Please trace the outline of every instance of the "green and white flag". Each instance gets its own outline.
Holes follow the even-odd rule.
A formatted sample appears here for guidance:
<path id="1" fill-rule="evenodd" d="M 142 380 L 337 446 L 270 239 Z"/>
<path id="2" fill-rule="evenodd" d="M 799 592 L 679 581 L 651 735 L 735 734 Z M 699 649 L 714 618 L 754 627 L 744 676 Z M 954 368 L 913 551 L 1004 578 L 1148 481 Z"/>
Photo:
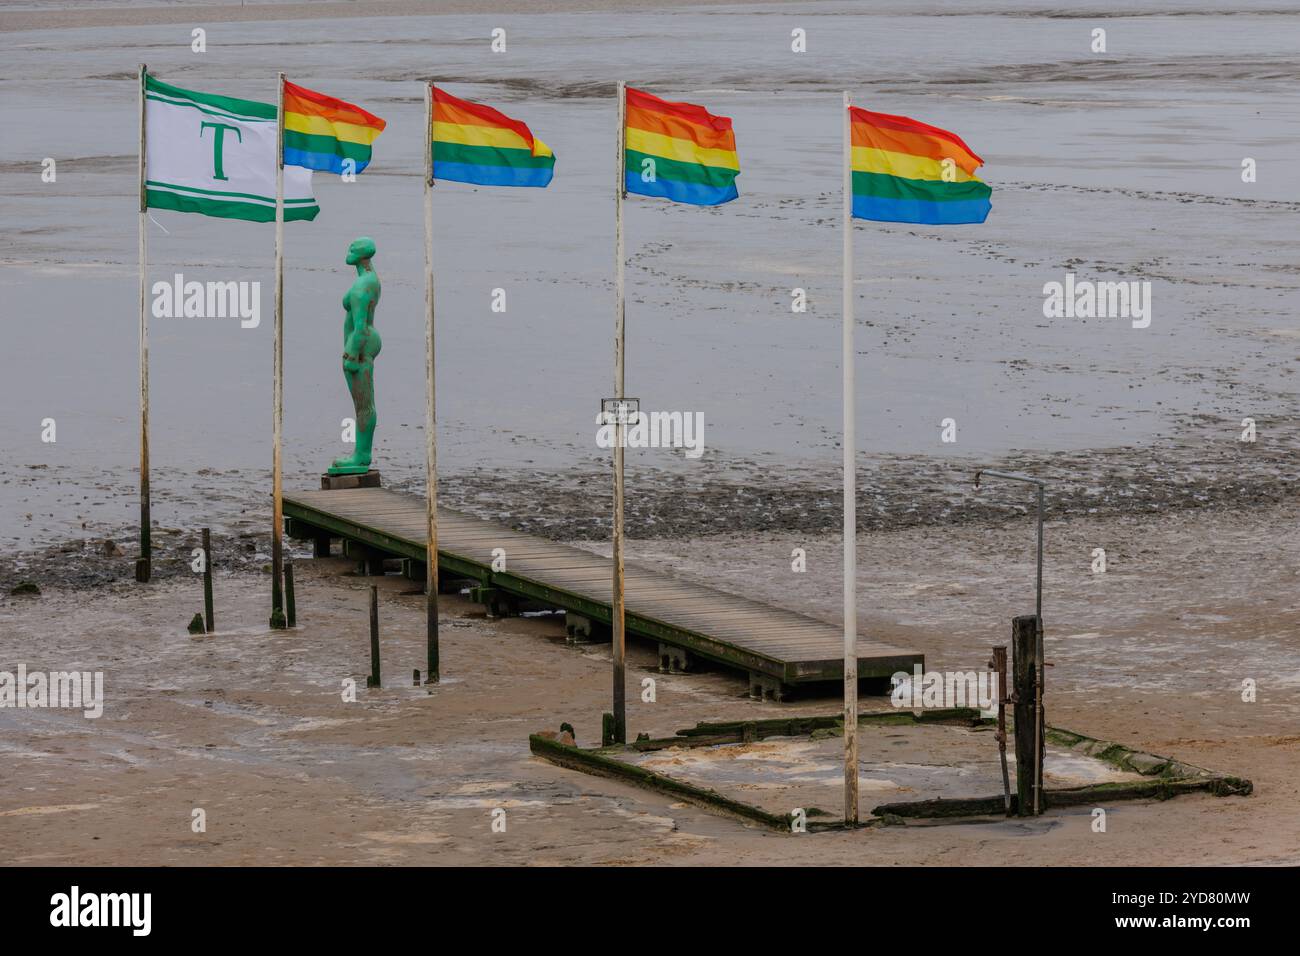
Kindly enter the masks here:
<path id="1" fill-rule="evenodd" d="M 146 75 L 146 194 L 148 207 L 266 223 L 275 219 L 276 189 L 277 118 L 275 105 L 180 89 Z M 320 210 L 312 193 L 312 171 L 290 165 L 284 168 L 284 220 L 313 220 Z"/>

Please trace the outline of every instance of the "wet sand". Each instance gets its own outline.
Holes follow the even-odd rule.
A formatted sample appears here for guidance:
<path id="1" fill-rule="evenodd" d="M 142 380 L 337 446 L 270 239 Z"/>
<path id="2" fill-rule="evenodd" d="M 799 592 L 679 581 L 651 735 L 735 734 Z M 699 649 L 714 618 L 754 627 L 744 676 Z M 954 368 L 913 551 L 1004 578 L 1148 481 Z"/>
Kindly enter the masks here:
<path id="1" fill-rule="evenodd" d="M 370 105 L 389 121 L 372 165 L 355 185 L 318 174 L 319 220 L 287 229 L 285 486 L 314 486 L 321 467 L 342 452 L 340 421 L 353 412 L 337 366 L 338 298 L 349 281 L 341 254 L 359 231 L 376 237 L 384 295 L 377 321 L 387 346 L 377 368 L 377 460 L 389 484 L 416 487 L 423 475 L 422 226 L 419 214 L 420 80 L 431 73 L 454 92 L 524 116 L 560 156 L 551 188 L 492 192 L 449 186 L 437 195 L 439 294 L 439 465 L 450 496 L 569 538 L 603 534 L 609 454 L 595 447 L 595 412 L 610 383 L 612 209 L 607 188 L 613 81 L 618 75 L 732 116 L 742 158 L 741 199 L 718 211 L 636 200 L 628 205 L 628 387 L 648 408 L 704 415 L 704 458 L 662 448 L 630 451 L 631 504 L 677 535 L 770 513 L 770 526 L 810 527 L 836 499 L 839 448 L 838 105 L 845 86 L 862 102 L 959 130 L 985 158 L 995 209 L 984 226 L 953 230 L 858 224 L 858 431 L 865 513 L 948 512 L 977 465 L 1056 469 L 1084 488 L 1112 485 L 1117 507 L 1239 480 L 1276 489 L 1293 478 L 1297 277 L 1291 223 L 1300 204 L 1285 170 L 1300 111 L 1292 85 L 1296 16 L 1256 2 L 1231 15 L 1204 1 L 1150 17 L 1114 16 L 1110 56 L 1087 52 L 1087 18 L 1062 18 L 1027 2 L 860 5 L 827 2 L 771 6 L 508 16 L 509 54 L 490 53 L 485 17 L 455 14 L 350 20 L 343 36 L 332 18 L 212 26 L 207 54 L 194 54 L 174 25 L 41 29 L 6 34 L 0 193 L 21 226 L 0 236 L 0 277 L 13 312 L 42 319 L 15 325 L 13 347 L 26 357 L 6 383 L 27 414 L 0 417 L 0 540 L 11 553 L 91 534 L 118 537 L 134 523 L 137 452 L 134 72 L 141 59 L 167 81 L 261 100 L 273 95 L 274 71 Z M 165 527 L 233 526 L 265 515 L 270 455 L 271 229 L 154 210 L 150 231 L 151 277 L 261 281 L 262 321 L 156 319 L 151 325 L 152 460 L 156 519 Z M 1043 318 L 1042 286 L 1072 270 L 1081 277 L 1146 279 L 1153 284 L 1153 324 Z M 1244 417 L 1257 419 L 1261 442 L 1247 449 L 1235 444 Z M 758 489 L 753 507 L 717 507 L 744 485 Z M 36 171 L 47 155 L 59 159 L 59 184 L 40 184 Z M 794 25 L 812 31 L 808 55 L 787 52 Z M 1240 182 L 1241 153 L 1261 164 L 1258 183 Z M 38 441 L 44 416 L 59 421 L 57 444 Z M 508 313 L 490 312 L 492 289 L 507 289 Z M 808 312 L 790 312 L 794 287 L 807 291 Z M 957 442 L 943 443 L 940 423 L 955 417 Z M 51 83 L 79 93 L 51 101 Z M 520 508 L 541 492 L 547 509 Z"/>
<path id="2" fill-rule="evenodd" d="M 276 635 L 266 631 L 267 577 L 244 573 L 217 577 L 218 634 L 191 638 L 183 628 L 202 600 L 197 581 L 106 586 L 96 593 L 57 590 L 0 604 L 0 659 L 25 661 L 30 670 L 76 667 L 106 671 L 106 713 L 95 722 L 65 711 L 0 710 L 4 760 L 19 769 L 0 790 L 0 838 L 16 863 L 283 864 L 647 863 L 1260 864 L 1300 863 L 1300 650 L 1296 645 L 1299 510 L 1292 505 L 1215 521 L 1176 514 L 1135 521 L 1076 519 L 1049 527 L 1047 638 L 1050 723 L 1253 779 L 1256 793 L 1243 799 L 1199 796 L 1109 806 L 1107 834 L 1092 833 L 1088 810 L 1052 812 L 1039 820 L 795 836 L 766 833 L 628 786 L 563 770 L 530 757 L 526 736 L 570 721 L 584 746 L 599 738 L 599 714 L 608 707 L 608 647 L 566 647 L 558 619 L 524 617 L 490 622 L 460 597 L 445 600 L 444 683 L 431 692 L 410 686 L 411 668 L 424 666 L 422 597 L 394 576 L 381 581 L 384 689 L 367 692 L 366 584 L 342 559 L 298 562 L 300 629 Z M 977 668 L 1009 633 L 1009 617 L 1033 607 L 1030 526 L 894 532 L 864 539 L 861 596 L 863 633 L 924 648 L 931 668 Z M 799 538 L 811 555 L 806 575 L 789 573 L 787 538 L 715 537 L 634 546 L 633 558 L 670 564 L 684 576 L 758 593 L 809 614 L 832 609 L 839 575 L 834 538 Z M 655 705 L 629 694 L 629 731 L 662 736 L 701 721 L 837 712 L 836 694 L 784 704 L 748 700 L 743 677 L 726 670 L 660 676 L 653 647 L 631 644 L 628 681 L 657 680 Z M 1113 570 L 1092 577 L 1086 545 L 1107 543 Z M 1258 703 L 1241 702 L 1240 681 L 1258 680 Z M 207 810 L 207 833 L 190 832 L 191 810 Z M 347 677 L 361 684 L 356 704 L 340 700 Z M 507 812 L 507 833 L 489 829 L 496 807 Z"/>
<path id="3" fill-rule="evenodd" d="M 458 4 L 141 4 L 129 11 L 52 1 L 5 8 L 0 196 L 19 225 L 0 236 L 0 277 L 12 324 L 0 474 L 0 668 L 104 670 L 107 710 L 95 722 L 62 710 L 0 710 L 0 819 L 8 862 L 88 864 L 841 863 L 1300 864 L 1300 503 L 1296 495 L 1296 192 L 1286 170 L 1300 121 L 1294 11 L 1268 3 L 1187 2 L 1146 17 L 1108 6 L 1062 12 L 1022 3 L 676 5 L 669 16 L 615 0 L 499 4 L 513 51 L 505 62 L 487 52 L 488 18 Z M 839 610 L 838 98 L 845 86 L 875 107 L 959 130 L 986 159 L 995 212 L 977 232 L 859 225 L 860 618 L 864 634 L 924 651 L 931 668 L 978 668 L 1033 601 L 1031 502 L 1012 486 L 970 487 L 977 466 L 1026 470 L 1049 479 L 1045 615 L 1050 723 L 1253 779 L 1253 797 L 1113 805 L 1107 834 L 1092 833 L 1087 810 L 994 824 L 782 837 L 530 758 L 526 735 L 570 721 L 590 745 L 609 697 L 608 649 L 566 647 L 554 619 L 483 620 L 466 601 L 448 598 L 441 687 L 409 687 L 410 668 L 423 666 L 422 598 L 405 581 L 383 580 L 385 688 L 366 692 L 366 584 L 339 562 L 298 561 L 300 629 L 268 633 L 270 310 L 259 327 L 159 320 L 153 329 L 155 584 L 135 586 L 135 67 L 141 60 L 178 85 L 267 100 L 276 71 L 374 108 L 391 122 L 361 189 L 317 176 L 320 222 L 288 233 L 286 487 L 314 487 L 349 411 L 335 356 L 342 248 L 361 229 L 379 239 L 385 287 L 377 452 L 388 486 L 423 491 L 423 387 L 418 81 L 432 72 L 442 84 L 526 118 L 561 157 L 553 188 L 489 199 L 470 189 L 439 192 L 439 379 L 441 492 L 447 505 L 607 552 L 610 464 L 594 443 L 594 412 L 609 383 L 611 214 L 606 183 L 615 76 L 728 113 L 741 133 L 741 201 L 713 213 L 638 203 L 629 224 L 629 388 L 647 407 L 704 412 L 705 456 L 653 449 L 629 454 L 629 559 L 836 622 Z M 836 695 L 782 705 L 750 701 L 737 674 L 658 675 L 652 648 L 631 647 L 629 680 L 658 679 L 656 705 L 630 695 L 629 730 L 664 735 L 700 721 L 836 712 Z M 269 304 L 270 230 L 156 212 L 151 275 L 261 280 Z M 1154 324 L 1044 319 L 1041 287 L 1065 274 L 1153 282 Z M 188 558 L 202 526 L 216 533 L 218 635 L 189 637 L 183 628 L 202 601 Z M 1094 18 L 1110 30 L 1111 54 L 1086 51 Z M 189 52 L 188 25 L 210 23 L 208 55 Z M 810 28 L 810 55 L 787 54 L 791 26 Z M 58 189 L 36 185 L 44 156 L 59 158 Z M 511 312 L 489 314 L 488 291 L 505 283 Z M 1240 182 L 1243 155 L 1259 160 L 1259 182 Z M 57 444 L 38 441 L 44 416 L 59 420 Z M 957 416 L 958 443 L 941 443 L 939 422 Z M 793 286 L 808 290 L 809 312 L 790 313 Z M 1259 441 L 1238 442 L 1243 417 L 1257 419 Z M 807 549 L 808 573 L 791 573 L 792 548 Z M 356 704 L 339 699 L 345 678 L 361 682 Z M 22 580 L 40 585 L 39 598 L 8 594 Z M 494 808 L 507 810 L 507 833 L 489 830 Z M 207 833 L 189 829 L 195 807 L 207 810 Z M 1240 700 L 1244 679 L 1258 681 L 1258 702 Z M 1099 546 L 1111 569 L 1090 572 Z"/>

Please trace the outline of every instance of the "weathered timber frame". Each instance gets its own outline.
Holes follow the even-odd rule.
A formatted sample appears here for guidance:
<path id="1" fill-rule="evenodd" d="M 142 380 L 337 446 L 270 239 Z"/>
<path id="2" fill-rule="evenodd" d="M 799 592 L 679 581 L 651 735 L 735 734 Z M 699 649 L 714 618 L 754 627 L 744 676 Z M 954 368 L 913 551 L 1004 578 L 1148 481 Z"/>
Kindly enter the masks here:
<path id="1" fill-rule="evenodd" d="M 781 832 L 791 833 L 790 819 L 715 791 L 619 760 L 619 754 L 662 750 L 677 747 L 703 747 L 750 742 L 772 737 L 806 737 L 818 734 L 842 735 L 843 722 L 839 714 L 748 721 L 706 722 L 678 731 L 675 737 L 652 739 L 644 734 L 630 745 L 584 749 L 535 734 L 529 737 L 531 753 L 552 763 L 586 773 L 621 780 L 688 802 L 710 811 Z M 1107 783 L 1042 791 L 1043 806 L 1050 809 L 1127 800 L 1164 800 L 1186 793 L 1203 792 L 1218 796 L 1245 796 L 1254 792 L 1251 780 L 1209 770 L 1062 729 L 1046 728 L 1047 741 L 1150 779 Z M 983 817 L 1005 818 L 1005 796 L 1000 794 L 986 797 L 952 798 L 884 804 L 872 809 L 873 819 L 858 823 L 859 827 L 903 825 L 909 820 L 951 822 Z M 858 728 L 940 723 L 973 726 L 993 723 L 969 707 L 917 712 L 902 711 L 860 714 Z M 825 811 L 809 809 L 808 831 L 843 830 L 844 823 Z"/>

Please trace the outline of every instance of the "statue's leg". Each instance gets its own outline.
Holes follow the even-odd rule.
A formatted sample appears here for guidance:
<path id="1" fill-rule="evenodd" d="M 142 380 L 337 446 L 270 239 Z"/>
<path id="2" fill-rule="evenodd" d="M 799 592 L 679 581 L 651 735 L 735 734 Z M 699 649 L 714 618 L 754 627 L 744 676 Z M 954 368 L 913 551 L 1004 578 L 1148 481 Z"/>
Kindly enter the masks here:
<path id="1" fill-rule="evenodd" d="M 361 456 L 360 452 L 363 446 L 362 410 L 358 401 L 358 380 L 363 376 L 362 372 L 352 372 L 344 368 L 344 376 L 352 396 L 357 424 L 357 436 L 355 449 L 352 454 L 336 458 L 329 470 L 333 473 L 344 474 L 367 470 L 370 462 L 370 445 L 372 434 L 364 439 L 365 455 Z"/>
<path id="2" fill-rule="evenodd" d="M 357 425 L 357 436 L 355 458 L 356 464 L 369 466 L 371 462 L 374 432 L 377 421 L 374 397 L 373 362 L 367 360 L 359 372 L 354 375 L 352 386 Z"/>

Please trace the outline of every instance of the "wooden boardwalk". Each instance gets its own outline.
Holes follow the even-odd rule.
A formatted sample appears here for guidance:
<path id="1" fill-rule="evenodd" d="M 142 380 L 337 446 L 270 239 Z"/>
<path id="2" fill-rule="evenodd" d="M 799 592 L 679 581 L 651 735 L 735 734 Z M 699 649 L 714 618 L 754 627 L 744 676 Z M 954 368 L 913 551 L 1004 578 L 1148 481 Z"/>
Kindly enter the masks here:
<path id="1" fill-rule="evenodd" d="M 689 669 L 693 655 L 748 672 L 752 694 L 782 698 L 794 685 L 843 680 L 842 627 L 630 564 L 626 568 L 626 626 L 628 634 L 657 642 L 664 668 Z M 470 593 L 498 614 L 538 605 L 565 611 L 570 637 L 607 635 L 611 614 L 611 559 L 442 508 L 439 512 L 439 577 L 474 580 L 479 585 Z M 288 534 L 316 542 L 316 554 L 328 554 L 330 538 L 344 538 L 345 553 L 371 564 L 383 558 L 406 558 L 408 577 L 423 582 L 427 556 L 426 505 L 423 497 L 381 488 L 294 492 L 283 497 Z M 886 677 L 925 662 L 921 654 L 858 637 L 860 677 Z M 492 571 L 495 549 L 504 551 L 504 570 Z"/>

